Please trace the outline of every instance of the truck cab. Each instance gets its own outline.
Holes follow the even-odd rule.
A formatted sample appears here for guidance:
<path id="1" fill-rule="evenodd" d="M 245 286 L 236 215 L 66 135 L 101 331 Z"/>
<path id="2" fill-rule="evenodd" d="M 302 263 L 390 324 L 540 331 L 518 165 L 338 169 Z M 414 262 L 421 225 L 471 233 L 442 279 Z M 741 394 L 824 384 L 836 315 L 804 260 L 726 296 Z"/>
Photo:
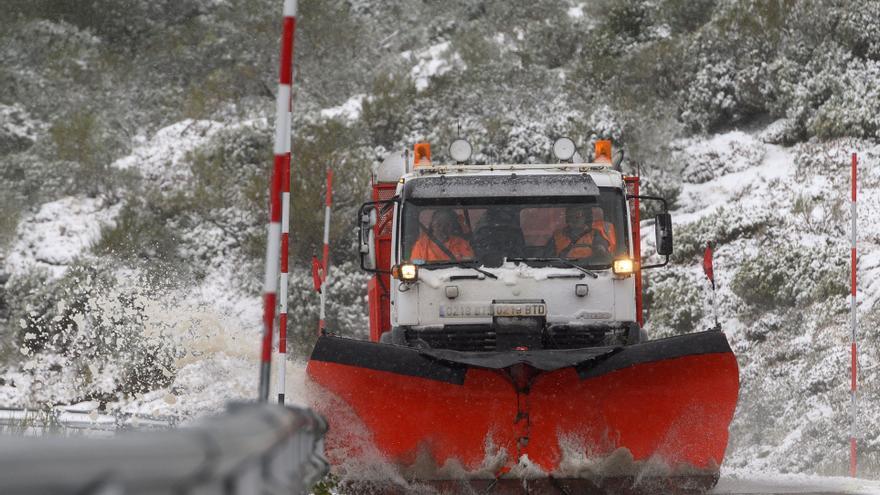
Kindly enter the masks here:
<path id="1" fill-rule="evenodd" d="M 641 327 L 640 259 L 637 178 L 627 177 L 611 166 L 610 151 L 592 162 L 525 165 L 434 165 L 422 143 L 412 152 L 392 153 L 373 173 L 373 200 L 360 208 L 361 267 L 375 273 L 369 288 L 371 340 L 422 348 L 480 351 L 578 348 L 635 344 L 647 338 Z M 666 212 L 656 218 L 658 254 L 667 255 L 671 252 L 671 223 Z"/>

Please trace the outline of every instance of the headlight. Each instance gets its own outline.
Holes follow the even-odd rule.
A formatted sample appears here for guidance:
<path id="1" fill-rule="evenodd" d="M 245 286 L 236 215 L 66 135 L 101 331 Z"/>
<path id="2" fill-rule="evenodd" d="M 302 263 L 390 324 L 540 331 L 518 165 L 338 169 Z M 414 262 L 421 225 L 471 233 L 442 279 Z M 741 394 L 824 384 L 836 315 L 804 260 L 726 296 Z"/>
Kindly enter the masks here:
<path id="1" fill-rule="evenodd" d="M 415 282 L 418 278 L 418 268 L 415 264 L 405 263 L 407 264 L 398 265 L 392 268 L 392 276 L 397 279 L 406 282 Z"/>
<path id="2" fill-rule="evenodd" d="M 622 258 L 614 260 L 613 265 L 613 272 L 617 275 L 627 276 L 633 274 L 635 266 L 633 260 L 626 258 Z"/>

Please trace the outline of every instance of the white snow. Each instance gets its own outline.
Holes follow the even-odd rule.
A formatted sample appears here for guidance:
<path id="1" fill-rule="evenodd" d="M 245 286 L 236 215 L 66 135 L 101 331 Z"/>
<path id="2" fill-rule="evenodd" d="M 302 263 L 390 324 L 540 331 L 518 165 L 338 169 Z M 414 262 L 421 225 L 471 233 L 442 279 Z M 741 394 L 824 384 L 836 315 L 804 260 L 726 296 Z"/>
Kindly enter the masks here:
<path id="1" fill-rule="evenodd" d="M 815 476 L 811 475 L 772 474 L 764 472 L 725 469 L 717 486 L 709 493 L 720 495 L 746 494 L 751 495 L 782 494 L 811 494 L 822 493 L 846 495 L 875 495 L 880 494 L 880 482 L 856 478 Z"/>
<path id="2" fill-rule="evenodd" d="M 21 139 L 30 141 L 34 141 L 39 133 L 45 130 L 47 126 L 43 123 L 35 119 L 19 104 L 13 105 L 8 105 L 0 104 L 0 139 Z"/>
<path id="3" fill-rule="evenodd" d="M 186 182 L 191 178 L 190 168 L 184 164 L 187 155 L 207 142 L 215 134 L 228 126 L 219 122 L 207 120 L 192 120 L 188 119 L 161 129 L 149 140 L 142 136 L 137 139 L 137 145 L 131 154 L 114 162 L 112 166 L 121 169 L 136 169 L 147 179 L 159 183 L 163 189 L 169 189 Z"/>
<path id="4" fill-rule="evenodd" d="M 731 207 L 735 205 L 737 209 L 749 211 L 764 208 L 768 203 L 768 198 L 780 193 L 772 184 L 774 179 L 790 178 L 794 170 L 793 157 L 790 152 L 783 147 L 758 143 L 761 150 L 756 161 L 743 163 L 742 158 L 732 159 L 734 165 L 727 170 L 734 170 L 702 183 L 684 183 L 681 192 L 680 201 L 682 205 L 675 215 L 675 222 L 681 224 L 691 223 L 724 207 Z M 707 146 L 694 147 L 695 154 L 701 152 L 709 156 L 722 156 L 728 149 L 730 139 L 716 138 L 711 141 L 722 149 Z"/>
<path id="5" fill-rule="evenodd" d="M 429 86 L 431 77 L 443 75 L 451 70 L 456 66 L 463 67 L 463 62 L 457 52 L 451 51 L 451 42 L 445 41 L 434 45 L 426 49 L 420 51 L 414 54 L 409 51 L 403 52 L 402 55 L 405 59 L 413 60 L 415 64 L 411 70 L 410 75 L 413 80 L 418 91 L 423 91 Z"/>
<path id="6" fill-rule="evenodd" d="M 37 212 L 24 218 L 18 226 L 15 240 L 7 256 L 5 270 L 11 274 L 20 274 L 37 267 L 47 269 L 52 278 L 59 278 L 66 270 L 68 265 L 100 239 L 102 228 L 112 226 L 121 207 L 120 203 L 109 205 L 104 199 L 96 198 L 68 197 L 59 200 L 43 204 Z"/>
<path id="7" fill-rule="evenodd" d="M 728 173 L 747 170 L 760 161 L 765 150 L 764 145 L 752 136 L 740 131 L 733 131 L 728 133 L 715 135 L 708 139 L 694 138 L 680 140 L 673 143 L 673 156 L 684 165 L 683 179 L 688 182 L 704 182 Z"/>
<path id="8" fill-rule="evenodd" d="M 358 119 L 360 115 L 363 103 L 366 97 L 366 94 L 358 94 L 351 97 L 340 105 L 333 107 L 322 109 L 320 113 L 322 117 L 330 119 L 340 118 L 350 122 Z"/>

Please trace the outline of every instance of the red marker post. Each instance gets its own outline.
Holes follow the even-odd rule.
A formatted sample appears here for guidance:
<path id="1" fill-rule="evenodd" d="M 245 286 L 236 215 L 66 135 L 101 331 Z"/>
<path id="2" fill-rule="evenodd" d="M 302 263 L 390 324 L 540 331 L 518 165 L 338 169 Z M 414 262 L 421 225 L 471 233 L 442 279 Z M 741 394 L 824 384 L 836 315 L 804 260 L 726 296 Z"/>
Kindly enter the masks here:
<path id="1" fill-rule="evenodd" d="M 283 25 L 280 64 L 279 85 L 276 100 L 276 114 L 274 148 L 274 162 L 269 191 L 269 221 L 267 227 L 267 242 L 263 310 L 263 326 L 259 389 L 259 401 L 268 402 L 275 312 L 278 301 L 277 293 L 279 282 L 279 265 L 281 246 L 282 200 L 281 194 L 284 171 L 288 171 L 287 179 L 289 184 L 289 174 L 291 141 L 290 136 L 293 41 L 294 37 L 296 9 L 296 0 L 285 0 L 283 8 Z M 283 300 L 286 307 L 286 284 L 283 284 Z"/>
<path id="2" fill-rule="evenodd" d="M 718 312 L 716 300 L 716 286 L 714 278 L 713 254 L 714 247 L 712 242 L 708 241 L 705 248 L 702 266 L 705 274 L 711 283 L 712 293 L 712 302 L 715 326 L 715 330 L 720 330 L 720 326 L 718 320 Z"/>
<path id="3" fill-rule="evenodd" d="M 326 304 L 327 278 L 329 270 L 329 242 L 330 220 L 332 201 L 332 186 L 333 174 L 332 169 L 328 169 L 325 200 L 325 215 L 323 241 L 322 272 L 319 292 L 320 300 L 319 334 L 324 335 L 326 331 Z"/>
<path id="4" fill-rule="evenodd" d="M 856 444 L 858 407 L 857 400 L 857 333 L 857 260 L 857 169 L 858 161 L 857 154 L 853 152 L 851 160 L 851 353 L 851 421 L 850 444 L 850 476 L 855 477 L 857 470 L 857 442 Z"/>

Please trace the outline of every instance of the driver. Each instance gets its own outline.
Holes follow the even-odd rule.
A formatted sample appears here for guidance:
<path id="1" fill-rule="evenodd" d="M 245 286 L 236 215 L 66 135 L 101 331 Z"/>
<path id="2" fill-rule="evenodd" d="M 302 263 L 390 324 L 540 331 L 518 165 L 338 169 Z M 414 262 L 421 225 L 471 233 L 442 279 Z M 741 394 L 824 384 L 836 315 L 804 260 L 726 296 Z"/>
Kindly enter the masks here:
<path id="1" fill-rule="evenodd" d="M 456 225 L 458 221 L 454 212 L 450 210 L 434 210 L 428 229 L 422 232 L 413 247 L 410 258 L 413 260 L 420 259 L 426 262 L 441 261 L 458 261 L 474 258 L 474 253 L 469 243 L 464 239 L 454 234 Z"/>
<path id="2" fill-rule="evenodd" d="M 554 253 L 561 258 L 586 258 L 594 256 L 607 257 L 616 250 L 616 239 L 608 234 L 607 229 L 603 228 L 595 228 L 592 209 L 588 204 L 566 207 L 565 214 L 566 225 L 555 231 L 550 242 Z"/>

